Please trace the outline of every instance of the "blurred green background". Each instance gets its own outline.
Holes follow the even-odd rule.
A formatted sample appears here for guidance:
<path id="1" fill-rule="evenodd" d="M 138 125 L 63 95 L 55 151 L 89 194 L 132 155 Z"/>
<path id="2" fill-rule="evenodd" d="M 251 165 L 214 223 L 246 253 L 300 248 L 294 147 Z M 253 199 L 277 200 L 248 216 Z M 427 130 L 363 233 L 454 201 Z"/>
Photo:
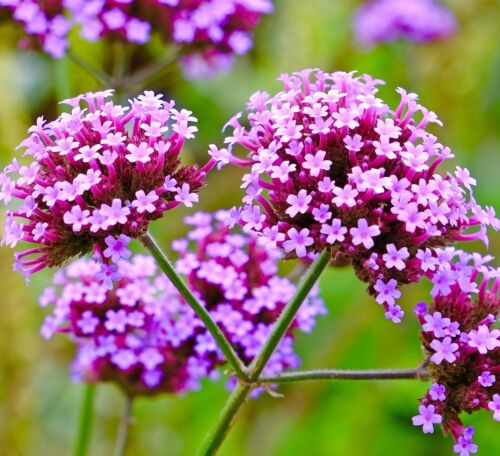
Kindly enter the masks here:
<path id="1" fill-rule="evenodd" d="M 150 88 L 163 91 L 194 112 L 199 119 L 200 134 L 189 150 L 192 159 L 205 162 L 208 143 L 222 143 L 221 128 L 230 116 L 241 109 L 253 90 L 276 90 L 278 74 L 307 67 L 366 72 L 387 82 L 380 94 L 393 105 L 397 100 L 394 89 L 399 86 L 418 93 L 423 104 L 438 114 L 446 126 L 436 131 L 441 142 L 450 146 L 456 155 L 452 165 L 468 166 L 478 181 L 476 196 L 481 203 L 500 207 L 499 163 L 500 77 L 500 2 L 491 0 L 451 0 L 447 3 L 457 16 L 459 27 L 457 35 L 443 42 L 422 46 L 399 42 L 367 51 L 358 49 L 352 42 L 351 17 L 357 2 L 346 0 L 278 0 L 275 13 L 263 20 L 257 31 L 254 51 L 239 60 L 233 71 L 208 82 L 185 82 L 176 72 L 157 81 Z M 414 381 L 374 382 L 338 382 L 296 384 L 281 388 L 284 398 L 262 397 L 248 404 L 220 453 L 225 456 L 343 455 L 363 456 L 452 454 L 452 441 L 439 433 L 424 435 L 410 423 L 428 384 Z M 37 274 L 28 288 L 20 275 L 11 272 L 12 250 L 0 249 L 0 455 L 70 455 L 84 386 L 70 382 L 68 364 L 72 357 L 72 346 L 62 335 L 46 343 L 38 334 L 44 312 L 37 307 L 37 296 L 50 281 L 51 273 Z M 414 302 L 426 298 L 427 283 L 407 288 L 402 304 L 408 314 L 399 326 L 385 320 L 380 309 L 358 283 L 350 269 L 328 270 L 321 280 L 322 293 L 330 314 L 320 319 L 314 333 L 297 337 L 296 347 L 306 368 L 350 368 L 415 367 L 421 360 L 417 324 L 411 312 Z M 57 98 L 99 88 L 95 81 L 67 59 L 55 62 L 41 55 L 24 53 L 16 48 L 17 28 L 6 22 L 0 25 L 0 165 L 5 165 L 15 154 L 14 150 L 37 115 L 55 116 Z M 134 406 L 135 419 L 130 436 L 129 455 L 193 455 L 229 395 L 222 382 L 206 383 L 201 391 L 181 397 L 167 396 L 137 400 Z M 124 400 L 113 385 L 100 385 L 97 392 L 91 455 L 110 455 Z M 228 167 L 212 173 L 195 209 L 212 210 L 237 204 L 242 196 L 238 189 L 241 170 Z M 498 426 L 487 412 L 463 419 L 477 428 L 476 439 L 483 456 L 499 454 Z M 171 240 L 184 234 L 182 218 L 189 211 L 177 210 L 152 227 L 166 248 Z M 110 50 L 100 44 L 89 45 L 75 40 L 75 49 L 99 66 L 109 58 Z M 491 253 L 500 253 L 500 236 L 491 235 Z M 161 45 L 154 43 L 145 51 L 154 56 L 162 53 Z M 484 252 L 482 244 L 465 246 Z"/>

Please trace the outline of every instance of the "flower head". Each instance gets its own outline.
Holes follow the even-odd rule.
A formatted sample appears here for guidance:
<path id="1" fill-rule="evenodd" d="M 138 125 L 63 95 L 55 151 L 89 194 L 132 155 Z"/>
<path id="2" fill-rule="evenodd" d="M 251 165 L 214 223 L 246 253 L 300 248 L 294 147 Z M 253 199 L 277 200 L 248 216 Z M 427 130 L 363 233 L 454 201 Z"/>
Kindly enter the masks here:
<path id="1" fill-rule="evenodd" d="M 205 377 L 216 378 L 216 367 L 224 363 L 223 355 L 209 332 L 166 277 L 159 272 L 152 257 L 137 255 L 128 259 L 117 258 L 113 271 L 93 260 L 78 259 L 56 273 L 54 284 L 43 293 L 39 303 L 44 306 L 54 304 L 53 314 L 47 317 L 41 333 L 48 338 L 56 332 L 68 333 L 77 346 L 77 355 L 73 367 L 75 379 L 90 381 L 115 381 L 131 395 L 187 391 L 198 388 L 200 379 Z M 186 238 L 175 241 L 172 248 L 178 252 L 177 269 L 186 276 L 192 290 L 208 310 L 244 362 L 248 364 L 258 352 L 283 308 L 295 292 L 296 287 L 287 279 L 277 275 L 277 263 L 280 253 L 277 249 L 259 244 L 255 236 L 230 232 L 221 221 L 229 215 L 221 210 L 215 215 L 199 213 L 187 218 L 186 222 L 193 226 Z M 314 289 L 301 308 L 293 324 L 266 367 L 266 374 L 274 375 L 286 368 L 296 367 L 300 361 L 293 351 L 293 334 L 296 329 L 307 332 L 314 326 L 316 317 L 326 311 Z"/>
<path id="2" fill-rule="evenodd" d="M 422 275 L 433 275 L 438 261 L 434 248 L 457 240 L 486 239 L 486 226 L 500 227 L 500 222 L 476 203 L 471 192 L 474 182 L 466 170 L 458 169 L 455 174 L 438 175 L 437 170 L 440 163 L 452 156 L 449 149 L 438 142 L 437 138 L 426 130 L 428 123 L 440 123 L 436 115 L 417 103 L 417 96 L 398 89 L 402 101 L 394 110 L 377 97 L 379 81 L 367 75 L 357 77 L 352 73 L 325 73 L 319 70 L 304 70 L 298 73 L 281 75 L 283 90 L 272 96 L 259 92 L 249 99 L 246 127 L 239 113 L 227 124 L 234 130 L 226 139 L 227 147 L 219 161 L 221 165 L 230 162 L 250 167 L 241 185 L 246 191 L 240 221 L 246 231 L 252 230 L 285 250 L 288 258 L 307 258 L 326 249 L 331 251 L 333 260 L 343 258 L 351 262 L 359 278 L 369 284 L 369 290 L 384 307 L 386 317 L 398 321 L 399 308 L 394 307 L 400 285 L 418 281 Z M 436 292 L 445 291 L 453 281 L 448 271 L 441 270 L 436 277 Z M 248 151 L 248 160 L 242 160 L 234 155 L 240 146 Z"/>
<path id="3" fill-rule="evenodd" d="M 500 384 L 497 379 L 500 366 L 500 330 L 493 328 L 500 308 L 499 285 L 499 270 L 484 265 L 492 259 L 450 248 L 436 250 L 439 261 L 439 269 L 448 271 L 454 279 L 446 292 L 437 293 L 428 309 L 421 306 L 422 310 L 416 314 L 422 326 L 421 337 L 424 349 L 430 358 L 428 369 L 434 382 L 428 392 L 421 400 L 421 407 L 434 407 L 434 411 L 443 418 L 442 426 L 445 433 L 450 433 L 455 441 L 454 451 L 462 456 L 477 452 L 477 446 L 472 441 L 473 428 L 464 428 L 459 416 L 461 412 L 472 413 L 483 408 L 493 413 L 493 418 L 499 420 L 500 411 Z"/>
<path id="4" fill-rule="evenodd" d="M 450 11 L 434 0 L 368 0 L 357 10 L 354 20 L 354 31 L 357 41 L 364 45 L 372 45 L 382 42 L 390 42 L 399 39 L 404 39 L 415 42 L 421 43 L 433 41 L 445 38 L 453 34 L 456 28 L 455 19 Z"/>
<path id="5" fill-rule="evenodd" d="M 176 131 L 178 126 L 188 125 L 187 120 L 176 118 L 178 111 L 173 108 L 174 101 L 164 102 L 161 96 L 148 91 L 131 101 L 127 108 L 106 100 L 112 91 L 83 94 L 65 103 L 72 105 L 72 111 L 47 124 L 42 118 L 29 130 L 30 136 L 20 144 L 32 162 L 22 166 L 15 160 L 0 174 L 1 197 L 7 205 L 12 199 L 22 201 L 18 207 L 8 210 L 3 242 L 13 247 L 20 241 L 31 243 L 33 247 L 16 255 L 17 266 L 29 274 L 45 267 L 59 266 L 69 259 L 93 251 L 98 257 L 114 260 L 128 257 L 126 246 L 129 240 L 143 234 L 151 221 L 159 218 L 168 210 L 182 203 L 190 207 L 197 199 L 196 191 L 203 185 L 205 173 L 211 162 L 201 171 L 197 166 L 181 166 L 180 155 L 186 137 Z M 153 127 L 161 133 L 147 136 Z M 169 187 L 164 184 L 168 176 Z"/>

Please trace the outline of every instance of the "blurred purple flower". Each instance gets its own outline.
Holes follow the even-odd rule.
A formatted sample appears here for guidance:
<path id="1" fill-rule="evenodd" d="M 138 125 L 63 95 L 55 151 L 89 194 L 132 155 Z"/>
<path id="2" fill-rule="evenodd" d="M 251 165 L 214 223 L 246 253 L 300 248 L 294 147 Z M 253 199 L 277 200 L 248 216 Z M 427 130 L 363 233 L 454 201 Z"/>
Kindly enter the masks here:
<path id="1" fill-rule="evenodd" d="M 353 25 L 356 39 L 361 45 L 372 46 L 381 42 L 390 42 L 401 39 L 422 43 L 443 39 L 455 33 L 456 27 L 455 19 L 452 13 L 437 1 L 433 0 L 369 0 L 360 6 L 356 12 Z"/>

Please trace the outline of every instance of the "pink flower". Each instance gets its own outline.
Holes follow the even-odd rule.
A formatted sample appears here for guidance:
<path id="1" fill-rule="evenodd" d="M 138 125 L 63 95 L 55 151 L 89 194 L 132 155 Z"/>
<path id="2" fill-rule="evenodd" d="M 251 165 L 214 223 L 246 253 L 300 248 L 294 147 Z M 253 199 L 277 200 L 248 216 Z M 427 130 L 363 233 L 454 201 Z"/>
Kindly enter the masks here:
<path id="1" fill-rule="evenodd" d="M 458 344 L 454 343 L 450 337 L 445 337 L 442 341 L 435 339 L 431 342 L 430 346 L 435 352 L 431 357 L 431 361 L 438 365 L 444 360 L 450 363 L 452 363 L 457 359 L 455 353 L 458 349 Z"/>
<path id="2" fill-rule="evenodd" d="M 352 241 L 355 246 L 362 244 L 367 250 L 374 246 L 374 242 L 372 238 L 380 235 L 380 228 L 376 225 L 372 225 L 368 226 L 367 220 L 363 218 L 358 221 L 358 226 L 350 229 L 350 233 L 352 237 Z"/>
<path id="3" fill-rule="evenodd" d="M 419 415 L 412 418 L 414 426 L 423 426 L 423 433 L 434 433 L 434 424 L 440 424 L 442 421 L 442 416 L 435 413 L 436 409 L 432 404 L 428 406 L 421 405 L 419 408 Z"/>
<path id="4" fill-rule="evenodd" d="M 306 247 L 310 246 L 315 241 L 309 235 L 309 231 L 306 227 L 299 232 L 294 228 L 292 228 L 287 232 L 288 240 L 283 242 L 283 247 L 287 253 L 295 250 L 296 255 L 300 258 L 306 256 Z"/>

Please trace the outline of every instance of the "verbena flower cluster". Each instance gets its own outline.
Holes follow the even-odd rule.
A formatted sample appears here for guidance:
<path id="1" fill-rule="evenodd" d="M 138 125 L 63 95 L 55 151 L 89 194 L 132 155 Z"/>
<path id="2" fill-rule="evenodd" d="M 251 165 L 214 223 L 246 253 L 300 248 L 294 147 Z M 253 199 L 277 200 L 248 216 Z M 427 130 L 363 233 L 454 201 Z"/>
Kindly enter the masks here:
<path id="1" fill-rule="evenodd" d="M 222 329 L 244 363 L 249 364 L 269 335 L 274 323 L 287 303 L 291 300 L 297 288 L 288 278 L 280 277 L 277 263 L 282 255 L 280 250 L 269 244 L 261 244 L 255 234 L 242 234 L 231 231 L 227 226 L 227 221 L 230 216 L 229 212 L 220 210 L 213 215 L 201 212 L 186 218 L 186 223 L 194 227 L 185 238 L 174 242 L 173 247 L 178 253 L 180 257 L 175 266 L 178 272 L 186 275 L 188 284 L 210 311 L 214 320 Z M 318 288 L 314 287 L 297 314 L 291 329 L 297 328 L 303 332 L 310 332 L 314 326 L 316 316 L 326 313 L 323 302 L 318 296 Z M 266 375 L 274 375 L 286 368 L 298 367 L 299 361 L 292 349 L 293 337 L 289 330 L 266 366 L 265 371 Z"/>
<path id="2" fill-rule="evenodd" d="M 456 29 L 456 22 L 452 13 L 444 6 L 433 0 L 368 0 L 356 11 L 354 21 L 354 33 L 357 41 L 361 44 L 371 46 L 381 42 L 390 42 L 401 39 L 422 43 L 443 39 L 454 34 Z"/>
<path id="3" fill-rule="evenodd" d="M 131 395 L 189 391 L 198 387 L 201 378 L 216 377 L 215 368 L 225 361 L 215 341 L 165 276 L 158 273 L 153 257 L 137 255 L 128 260 L 121 259 L 104 274 L 98 262 L 83 259 L 75 261 L 55 275 L 54 286 L 46 289 L 40 300 L 42 306 L 54 303 L 54 313 L 46 319 L 41 332 L 47 338 L 56 332 L 68 333 L 78 346 L 78 353 L 74 366 L 75 378 L 86 381 L 116 381 Z M 181 255 L 176 265 L 180 273 L 186 274 L 192 290 L 210 312 L 240 356 L 247 364 L 253 359 L 265 340 L 272 324 L 295 291 L 295 287 L 288 279 L 277 276 L 278 251 L 258 245 L 255 236 L 230 233 L 220 221 L 227 215 L 222 211 L 214 215 L 199 212 L 185 220 L 194 226 L 187 238 L 174 241 L 173 246 Z M 293 336 L 290 330 L 265 368 L 267 374 L 276 374 L 286 368 L 298 366 L 299 361 L 293 351 Z M 299 312 L 293 326 L 307 333 L 313 328 L 316 316 L 325 312 L 322 302 L 313 291 Z"/>
<path id="4" fill-rule="evenodd" d="M 122 106 L 106 100 L 112 91 L 85 94 L 65 102 L 72 107 L 71 113 L 63 113 L 54 121 L 48 123 L 41 117 L 29 130 L 30 136 L 19 145 L 31 159 L 31 163 L 21 166 L 16 159 L 0 174 L 0 200 L 7 204 L 13 199 L 22 202 L 18 207 L 8 210 L 2 243 L 15 247 L 20 240 L 31 243 L 33 247 L 16 254 L 16 267 L 28 275 L 46 267 L 60 266 L 70 258 L 92 252 L 109 263 L 131 255 L 127 247 L 129 240 L 143 235 L 151 221 L 160 217 L 167 211 L 181 204 L 191 207 L 198 199 L 197 191 L 204 183 L 205 172 L 212 166 L 213 160 L 200 170 L 196 165 L 181 165 L 180 156 L 185 140 L 193 138 L 197 128 L 190 124 L 196 120 L 190 111 L 174 109 L 174 101 L 163 101 L 161 96 L 148 91 L 129 102 L 129 106 Z"/>
<path id="5" fill-rule="evenodd" d="M 263 92 L 254 93 L 248 104 L 248 128 L 240 124 L 240 113 L 229 122 L 234 131 L 226 140 L 228 150 L 210 146 L 210 153 L 220 166 L 231 162 L 252 168 L 243 178 L 242 187 L 246 189 L 243 208 L 232 212 L 233 223 L 240 222 L 246 231 L 255 231 L 271 244 L 282 247 L 289 257 L 308 258 L 326 249 L 331 250 L 332 259 L 350 259 L 359 279 L 369 283 L 369 290 L 385 308 L 387 318 L 399 323 L 404 313 L 396 302 L 400 296 L 399 285 L 418 281 L 422 275 L 434 273 L 438 261 L 432 249 L 455 241 L 479 239 L 487 242 L 486 227 L 492 224 L 496 230 L 500 224 L 492 208 L 482 209 L 474 200 L 472 188 L 476 183 L 467 169 L 457 167 L 454 173 L 438 174 L 436 169 L 445 160 L 453 156 L 449 148 L 440 144 L 435 136 L 425 129 L 430 123 L 442 125 L 436 115 L 417 103 L 417 95 L 398 89 L 402 101 L 394 111 L 377 96 L 377 86 L 383 82 L 367 76 L 356 77 L 351 73 L 338 72 L 331 74 L 316 70 L 305 71 L 279 77 L 285 89 L 273 96 Z M 237 144 L 250 151 L 246 161 L 232 155 Z M 436 280 L 447 281 L 439 273 Z"/>
<path id="6" fill-rule="evenodd" d="M 27 33 L 40 40 L 45 51 L 55 57 L 62 57 L 68 48 L 67 34 L 73 26 L 80 27 L 80 34 L 90 42 L 105 37 L 118 38 L 129 42 L 142 44 L 148 42 L 153 31 L 157 32 L 168 42 L 176 43 L 182 47 L 182 63 L 188 76 L 197 77 L 205 77 L 230 67 L 234 55 L 245 54 L 252 46 L 252 33 L 262 15 L 272 12 L 273 6 L 271 0 L 125 0 L 115 1 L 93 0 L 64 0 L 44 2 L 29 0 L 0 0 L 0 5 L 11 8 L 14 19 L 22 23 Z"/>
<path id="7" fill-rule="evenodd" d="M 434 299 L 428 309 L 425 303 L 418 303 L 415 311 L 422 326 L 422 341 L 425 351 L 430 358 L 429 369 L 434 383 L 421 401 L 418 415 L 413 418 L 414 425 L 422 426 L 424 434 L 433 432 L 435 424 L 441 424 L 445 433 L 450 433 L 455 441 L 454 451 L 462 456 L 477 453 L 477 446 L 472 440 L 474 429 L 470 426 L 465 428 L 460 418 L 460 412 L 472 413 L 481 409 L 489 410 L 496 421 L 500 421 L 500 330 L 493 327 L 497 319 L 500 308 L 500 270 L 485 266 L 493 257 L 483 257 L 450 248 L 436 249 L 439 265 L 437 274 L 447 277 L 442 281 L 435 282 L 431 293 Z"/>

